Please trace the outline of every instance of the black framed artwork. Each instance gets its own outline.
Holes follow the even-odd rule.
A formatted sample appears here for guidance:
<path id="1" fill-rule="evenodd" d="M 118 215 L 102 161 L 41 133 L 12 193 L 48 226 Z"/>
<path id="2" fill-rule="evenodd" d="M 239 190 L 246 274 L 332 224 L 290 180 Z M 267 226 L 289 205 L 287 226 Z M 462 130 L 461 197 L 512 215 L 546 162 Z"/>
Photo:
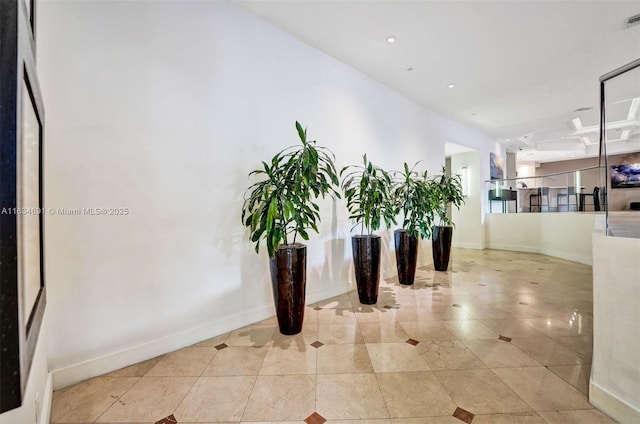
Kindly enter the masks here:
<path id="1" fill-rule="evenodd" d="M 35 3 L 31 0 L 2 1 L 0 8 L 0 40 L 3 47 L 0 51 L 0 103 L 2 110 L 0 117 L 0 351 L 0 413 L 20 406 L 31 368 L 46 304 L 46 291 L 44 267 L 43 161 L 44 109 L 35 67 L 35 43 L 33 27 Z"/>

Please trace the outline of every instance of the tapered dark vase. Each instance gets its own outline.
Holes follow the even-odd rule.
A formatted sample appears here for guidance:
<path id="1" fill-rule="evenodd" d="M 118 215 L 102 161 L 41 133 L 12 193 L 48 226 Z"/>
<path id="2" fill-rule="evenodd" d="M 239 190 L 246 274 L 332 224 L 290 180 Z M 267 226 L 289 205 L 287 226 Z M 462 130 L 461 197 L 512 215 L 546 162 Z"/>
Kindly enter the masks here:
<path id="1" fill-rule="evenodd" d="M 407 285 L 413 285 L 415 276 L 418 248 L 418 240 L 416 236 L 410 235 L 408 231 L 404 229 L 399 229 L 394 231 L 394 237 L 396 258 L 398 277 L 400 284 Z"/>
<path id="2" fill-rule="evenodd" d="M 432 252 L 435 271 L 447 271 L 450 257 L 452 239 L 453 227 L 449 226 L 434 226 L 432 233 Z"/>
<path id="3" fill-rule="evenodd" d="M 301 332 L 304 318 L 306 282 L 306 246 L 299 243 L 283 245 L 275 252 L 275 257 L 270 260 L 270 267 L 273 293 L 277 319 L 280 332 L 285 335 L 293 335 Z"/>
<path id="4" fill-rule="evenodd" d="M 365 304 L 375 304 L 377 301 L 379 285 L 380 259 L 380 236 L 376 235 L 357 235 L 352 237 L 352 249 L 357 289 L 360 303 Z"/>

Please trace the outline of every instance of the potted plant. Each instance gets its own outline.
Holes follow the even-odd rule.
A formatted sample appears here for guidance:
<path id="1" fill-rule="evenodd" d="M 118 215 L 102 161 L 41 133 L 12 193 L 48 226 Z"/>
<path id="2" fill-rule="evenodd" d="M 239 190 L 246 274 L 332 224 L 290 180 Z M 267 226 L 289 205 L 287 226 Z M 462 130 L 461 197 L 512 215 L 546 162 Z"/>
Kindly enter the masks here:
<path id="1" fill-rule="evenodd" d="M 302 144 L 289 147 L 279 152 L 272 158 L 270 163 L 262 162 L 262 169 L 253 170 L 248 176 L 256 176 L 261 179 L 247 189 L 242 210 L 242 221 L 245 226 L 250 228 L 250 240 L 255 242 L 255 249 L 258 254 L 261 241 L 265 241 L 270 260 L 270 266 L 272 285 L 277 318 L 281 333 L 289 336 L 301 332 L 304 315 L 306 282 L 306 246 L 298 241 L 298 237 L 308 241 L 310 228 L 317 232 L 320 220 L 319 205 L 313 200 L 328 195 L 340 197 L 337 190 L 339 183 L 334 163 L 335 157 L 328 149 L 316 145 L 316 141 L 307 141 L 307 131 L 296 121 L 296 128 Z"/>
<path id="2" fill-rule="evenodd" d="M 396 214 L 402 214 L 402 228 L 394 231 L 394 238 L 398 276 L 400 284 L 407 285 L 412 285 L 414 281 L 417 260 L 418 246 L 418 239 L 430 238 L 434 221 L 434 213 L 438 206 L 438 198 L 433 196 L 427 170 L 420 174 L 414 170 L 419 161 L 410 169 L 406 162 L 402 172 L 394 172 L 394 184 L 393 195 L 396 208 Z"/>
<path id="3" fill-rule="evenodd" d="M 443 166 L 442 174 L 434 177 L 430 182 L 430 189 L 432 194 L 436 200 L 436 206 L 435 213 L 440 225 L 433 226 L 432 237 L 432 252 L 435 270 L 440 271 L 447 271 L 451 248 L 453 229 L 454 225 L 447 213 L 450 206 L 454 206 L 459 210 L 460 206 L 464 203 L 464 197 L 462 191 L 461 176 L 457 175 L 447 176 Z"/>
<path id="4" fill-rule="evenodd" d="M 353 228 L 360 227 L 360 234 L 352 236 L 352 249 L 357 289 L 360 302 L 364 304 L 375 304 L 377 300 L 379 283 L 380 263 L 380 236 L 372 233 L 380 228 L 381 220 L 387 228 L 394 222 L 395 210 L 392 195 L 392 181 L 390 175 L 381 168 L 373 165 L 367 158 L 366 153 L 363 157 L 363 165 L 354 165 L 343 168 L 340 173 L 342 180 L 342 187 L 350 216 L 356 223 Z"/>

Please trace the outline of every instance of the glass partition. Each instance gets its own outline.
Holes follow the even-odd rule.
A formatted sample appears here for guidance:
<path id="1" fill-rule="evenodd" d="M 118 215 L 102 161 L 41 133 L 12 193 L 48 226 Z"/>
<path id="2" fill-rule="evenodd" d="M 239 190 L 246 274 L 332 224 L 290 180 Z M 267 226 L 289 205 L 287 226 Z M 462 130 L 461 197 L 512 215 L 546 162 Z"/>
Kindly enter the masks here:
<path id="1" fill-rule="evenodd" d="M 603 183 L 604 167 L 596 166 L 571 171 L 540 176 L 523 177 L 506 179 L 497 179 L 485 181 L 485 193 L 487 193 L 487 206 L 486 211 L 490 213 L 537 213 L 560 212 L 596 212 L 603 211 L 606 203 L 606 187 Z"/>
<path id="2" fill-rule="evenodd" d="M 640 59 L 600 77 L 601 87 L 600 164 L 604 166 L 605 171 L 604 186 L 607 192 L 607 201 L 605 205 L 607 235 L 617 237 L 625 237 L 640 238 Z"/>

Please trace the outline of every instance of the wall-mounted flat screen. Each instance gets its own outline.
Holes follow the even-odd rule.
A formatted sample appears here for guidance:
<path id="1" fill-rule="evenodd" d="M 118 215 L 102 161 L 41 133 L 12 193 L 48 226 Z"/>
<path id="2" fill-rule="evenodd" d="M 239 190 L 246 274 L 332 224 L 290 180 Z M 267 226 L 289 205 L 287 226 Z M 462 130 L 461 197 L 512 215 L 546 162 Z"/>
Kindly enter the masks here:
<path id="1" fill-rule="evenodd" d="M 613 165 L 610 167 L 611 183 L 611 188 L 615 189 L 620 188 L 640 188 L 640 162 L 636 163 L 628 163 L 617 165 Z"/>

